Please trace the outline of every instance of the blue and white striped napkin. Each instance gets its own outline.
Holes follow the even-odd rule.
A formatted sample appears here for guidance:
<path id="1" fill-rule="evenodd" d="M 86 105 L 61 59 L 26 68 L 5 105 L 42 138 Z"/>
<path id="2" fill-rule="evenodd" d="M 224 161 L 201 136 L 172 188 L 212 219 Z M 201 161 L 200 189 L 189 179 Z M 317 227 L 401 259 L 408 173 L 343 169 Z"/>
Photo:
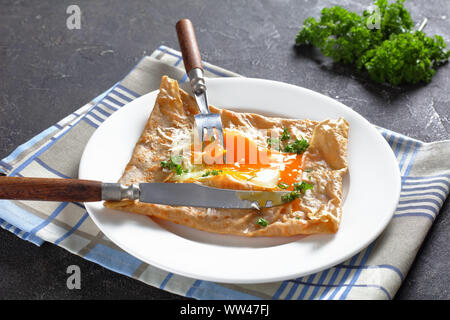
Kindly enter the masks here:
<path id="1" fill-rule="evenodd" d="M 0 200 L 0 225 L 21 238 L 39 245 L 46 241 L 50 242 L 116 272 L 135 278 L 158 288 L 189 297 L 200 299 L 392 299 L 406 275 L 425 236 L 449 193 L 450 177 L 450 141 L 425 143 L 382 128 L 377 128 L 393 149 L 398 161 L 402 176 L 401 198 L 393 219 L 381 236 L 362 251 L 343 263 L 322 272 L 286 281 L 261 284 L 221 284 L 188 278 L 159 269 L 145 263 L 123 251 L 106 238 L 92 221 L 81 203 L 67 203 Z M 96 128 L 114 112 L 137 97 L 159 88 L 161 76 L 165 74 L 183 83 L 187 80 L 180 53 L 162 45 L 151 56 L 143 58 L 123 80 L 89 103 L 19 147 L 11 154 L 0 162 L 0 171 L 9 176 L 76 178 L 79 161 L 86 143 Z M 226 77 L 239 75 L 209 64 L 204 63 L 207 77 Z"/>

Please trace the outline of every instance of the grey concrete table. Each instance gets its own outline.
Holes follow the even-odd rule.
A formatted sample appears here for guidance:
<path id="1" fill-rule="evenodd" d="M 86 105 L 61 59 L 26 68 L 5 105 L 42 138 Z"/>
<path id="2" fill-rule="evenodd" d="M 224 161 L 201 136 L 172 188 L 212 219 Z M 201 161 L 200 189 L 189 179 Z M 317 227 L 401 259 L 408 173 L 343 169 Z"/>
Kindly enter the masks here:
<path id="1" fill-rule="evenodd" d="M 304 19 L 309 16 L 318 16 L 322 7 L 340 4 L 357 12 L 367 8 L 371 1 L 274 0 L 256 1 L 180 1 L 122 1 L 118 0 L 76 1 L 82 12 L 81 30 L 69 30 L 66 26 L 66 9 L 74 1 L 60 0 L 20 1 L 1 0 L 0 8 L 0 159 L 6 156 L 19 145 L 53 124 L 112 85 L 130 70 L 142 56 L 150 53 L 161 44 L 178 48 L 174 25 L 179 18 L 188 17 L 194 22 L 204 60 L 250 77 L 273 79 L 305 87 L 335 98 L 361 114 L 373 123 L 427 142 L 449 138 L 450 126 L 450 68 L 448 64 L 439 69 L 431 84 L 396 88 L 372 84 L 344 67 L 335 65 L 316 52 L 296 52 L 293 47 L 295 36 Z M 47 299 L 125 298 L 166 299 L 182 298 L 112 272 L 69 253 L 53 244 L 44 244 L 40 248 L 18 238 L 6 231 L 0 229 L 0 298 Z M 396 297 L 398 299 L 449 299 L 450 223 L 448 199 L 429 233 L 412 267 Z M 407 0 L 405 5 L 411 11 L 414 21 L 418 23 L 425 17 L 430 20 L 425 30 L 428 34 L 441 34 L 450 45 L 450 2 L 446 0 Z M 68 290 L 66 286 L 66 267 L 72 264 L 80 265 L 82 275 L 82 290 Z"/>

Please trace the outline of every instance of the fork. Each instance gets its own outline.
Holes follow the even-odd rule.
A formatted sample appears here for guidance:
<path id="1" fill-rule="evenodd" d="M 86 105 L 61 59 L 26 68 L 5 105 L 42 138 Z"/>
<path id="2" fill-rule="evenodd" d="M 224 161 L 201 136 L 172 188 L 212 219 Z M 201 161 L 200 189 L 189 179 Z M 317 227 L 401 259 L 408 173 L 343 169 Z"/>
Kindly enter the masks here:
<path id="1" fill-rule="evenodd" d="M 200 113 L 194 116 L 196 127 L 203 146 L 205 145 L 205 129 L 210 141 L 215 140 L 214 128 L 216 133 L 219 144 L 224 148 L 224 142 L 223 129 L 220 115 L 215 113 L 210 112 L 207 99 L 205 79 L 204 78 L 204 72 L 202 64 L 201 57 L 192 22 L 188 19 L 182 19 L 177 22 L 176 27 L 177 34 L 181 51 L 186 72 L 189 78 L 191 87 L 198 106 Z"/>

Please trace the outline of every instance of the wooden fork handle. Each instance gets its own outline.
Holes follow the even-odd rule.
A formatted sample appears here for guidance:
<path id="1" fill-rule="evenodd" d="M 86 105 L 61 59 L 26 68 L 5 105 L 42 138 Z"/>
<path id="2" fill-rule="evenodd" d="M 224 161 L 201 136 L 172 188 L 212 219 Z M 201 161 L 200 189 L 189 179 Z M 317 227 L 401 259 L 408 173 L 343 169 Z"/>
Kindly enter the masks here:
<path id="1" fill-rule="evenodd" d="M 73 179 L 32 178 L 20 177 L 0 177 L 0 199 L 29 200 L 55 201 L 72 202 L 83 202 L 98 201 L 102 200 L 102 182 L 96 181 Z"/>
<path id="2" fill-rule="evenodd" d="M 185 64 L 186 73 L 188 73 L 193 69 L 198 68 L 203 70 L 200 52 L 199 49 L 192 22 L 188 19 L 182 19 L 177 22 L 176 27 L 177 34 L 179 43 L 183 58 L 184 66 Z"/>

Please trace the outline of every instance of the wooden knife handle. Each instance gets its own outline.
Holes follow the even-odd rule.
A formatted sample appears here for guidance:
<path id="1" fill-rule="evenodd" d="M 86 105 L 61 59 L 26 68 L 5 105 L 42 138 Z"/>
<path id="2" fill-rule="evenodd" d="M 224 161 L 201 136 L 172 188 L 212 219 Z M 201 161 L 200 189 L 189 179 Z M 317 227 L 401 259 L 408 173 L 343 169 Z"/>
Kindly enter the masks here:
<path id="1" fill-rule="evenodd" d="M 189 73 L 192 69 L 197 68 L 203 69 L 202 64 L 201 57 L 192 22 L 188 19 L 182 19 L 177 22 L 176 27 L 177 34 L 179 43 L 183 58 L 184 66 L 185 64 L 186 73 Z"/>
<path id="2" fill-rule="evenodd" d="M 4 177 L 0 176 L 0 199 L 29 200 L 55 201 L 72 202 L 83 202 L 98 201 L 102 200 L 102 182 L 97 181 L 73 179 L 34 178 L 20 177 Z"/>

